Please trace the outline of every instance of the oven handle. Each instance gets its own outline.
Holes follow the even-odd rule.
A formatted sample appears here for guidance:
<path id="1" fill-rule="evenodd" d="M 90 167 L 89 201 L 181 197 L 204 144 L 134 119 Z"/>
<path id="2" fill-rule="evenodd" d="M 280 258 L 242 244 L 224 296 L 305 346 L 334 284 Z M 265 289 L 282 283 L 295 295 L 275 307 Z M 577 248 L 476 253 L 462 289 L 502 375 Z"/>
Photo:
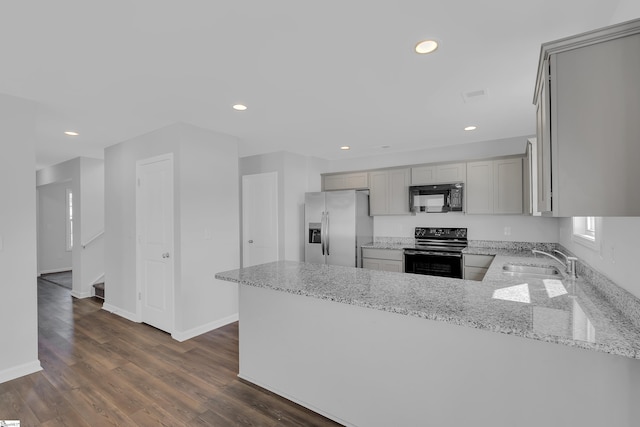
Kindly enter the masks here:
<path id="1" fill-rule="evenodd" d="M 450 257 L 461 258 L 463 254 L 459 253 L 445 253 L 441 252 L 419 251 L 406 251 L 405 249 L 404 254 L 407 255 L 432 255 Z"/>

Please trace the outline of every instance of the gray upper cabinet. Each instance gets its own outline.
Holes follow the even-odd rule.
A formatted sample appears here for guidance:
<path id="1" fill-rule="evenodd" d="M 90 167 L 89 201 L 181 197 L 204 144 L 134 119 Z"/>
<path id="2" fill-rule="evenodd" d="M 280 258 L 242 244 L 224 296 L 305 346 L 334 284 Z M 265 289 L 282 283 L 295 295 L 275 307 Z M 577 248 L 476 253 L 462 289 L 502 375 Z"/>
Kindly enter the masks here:
<path id="1" fill-rule="evenodd" d="M 544 44 L 541 51 L 534 101 L 537 108 L 538 210 L 554 216 L 640 216 L 640 191 L 636 188 L 640 180 L 640 41 L 640 19 Z"/>
<path id="2" fill-rule="evenodd" d="M 453 163 L 449 164 L 420 166 L 411 168 L 411 185 L 419 185 L 445 183 L 466 182 L 466 163 Z"/>
<path id="3" fill-rule="evenodd" d="M 410 214 L 409 208 L 408 189 L 410 182 L 410 172 L 408 168 L 401 168 L 397 169 L 393 169 L 374 171 L 369 172 L 370 204 L 370 216 L 383 215 L 406 215 Z"/>
<path id="4" fill-rule="evenodd" d="M 493 161 L 488 161 L 479 161 L 467 163 L 467 173 L 468 181 L 466 185 L 466 206 L 465 211 L 469 214 L 493 214 L 493 197 L 494 191 L 493 168 Z"/>
<path id="5" fill-rule="evenodd" d="M 493 201 L 493 214 L 523 214 L 523 158 L 515 158 L 513 159 L 505 159 L 493 161 L 494 196 Z"/>
<path id="6" fill-rule="evenodd" d="M 473 162 L 467 162 L 467 177 L 466 192 L 467 196 L 466 209 L 467 214 L 523 214 L 523 159 L 519 157 Z"/>
<path id="7" fill-rule="evenodd" d="M 333 174 L 322 174 L 322 190 L 325 191 L 355 189 L 367 189 L 369 185 L 368 182 L 368 173 L 366 172 L 341 173 Z"/>

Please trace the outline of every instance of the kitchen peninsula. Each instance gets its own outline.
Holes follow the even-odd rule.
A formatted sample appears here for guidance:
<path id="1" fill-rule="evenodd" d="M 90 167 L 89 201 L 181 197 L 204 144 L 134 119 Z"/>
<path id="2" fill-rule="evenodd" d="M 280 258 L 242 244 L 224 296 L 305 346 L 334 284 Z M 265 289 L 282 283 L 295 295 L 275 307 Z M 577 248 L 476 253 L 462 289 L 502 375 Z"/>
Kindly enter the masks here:
<path id="1" fill-rule="evenodd" d="M 640 411 L 635 404 L 640 398 L 640 334 L 636 326 L 609 303 L 585 280 L 546 281 L 534 278 L 514 278 L 501 273 L 506 263 L 553 264 L 550 260 L 535 259 L 523 252 L 497 254 L 482 282 L 305 263 L 282 261 L 217 274 L 215 278 L 240 283 L 240 377 L 288 398 L 345 425 L 523 426 L 594 425 L 632 426 L 640 419 Z"/>

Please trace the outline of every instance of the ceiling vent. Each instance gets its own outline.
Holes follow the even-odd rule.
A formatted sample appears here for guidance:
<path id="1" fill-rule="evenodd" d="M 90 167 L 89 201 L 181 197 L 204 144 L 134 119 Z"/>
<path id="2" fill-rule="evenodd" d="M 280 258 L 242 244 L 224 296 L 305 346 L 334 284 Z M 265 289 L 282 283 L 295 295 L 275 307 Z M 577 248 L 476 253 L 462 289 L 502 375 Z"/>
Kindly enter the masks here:
<path id="1" fill-rule="evenodd" d="M 480 90 L 475 90 L 462 93 L 462 98 L 465 103 L 473 103 L 482 101 L 486 101 L 488 98 L 488 89 L 478 89 Z"/>

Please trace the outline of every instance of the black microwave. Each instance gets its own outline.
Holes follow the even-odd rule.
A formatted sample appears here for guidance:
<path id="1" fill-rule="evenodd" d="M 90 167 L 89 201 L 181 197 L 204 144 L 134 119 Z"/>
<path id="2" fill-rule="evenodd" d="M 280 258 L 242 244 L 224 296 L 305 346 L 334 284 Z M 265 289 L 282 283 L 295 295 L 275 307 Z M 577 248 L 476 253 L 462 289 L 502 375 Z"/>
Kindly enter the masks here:
<path id="1" fill-rule="evenodd" d="M 453 184 L 423 185 L 417 186 L 409 186 L 409 192 L 410 210 L 412 213 L 427 212 L 463 212 L 463 183 L 455 183 Z"/>

